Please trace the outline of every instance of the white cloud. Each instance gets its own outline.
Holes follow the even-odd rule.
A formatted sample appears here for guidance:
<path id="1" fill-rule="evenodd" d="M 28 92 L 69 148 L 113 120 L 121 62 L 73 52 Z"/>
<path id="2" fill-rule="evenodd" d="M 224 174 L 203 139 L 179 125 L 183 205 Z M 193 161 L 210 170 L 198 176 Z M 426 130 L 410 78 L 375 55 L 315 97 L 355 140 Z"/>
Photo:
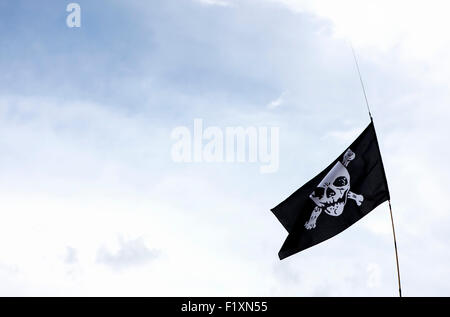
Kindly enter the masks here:
<path id="1" fill-rule="evenodd" d="M 307 0 L 273 0 L 284 4 L 294 10 L 301 12 L 310 12 L 329 20 L 333 23 L 335 35 L 350 39 L 357 45 L 376 47 L 385 50 L 390 49 L 399 44 L 404 45 L 405 49 L 416 49 L 408 54 L 415 56 L 426 56 L 440 48 L 444 43 L 448 43 L 450 39 L 441 36 L 450 28 L 450 22 L 446 18 L 449 7 L 448 1 L 440 0 L 433 0 L 425 2 L 418 0 L 403 0 L 395 1 L 381 0 L 376 2 L 355 0 L 345 0 L 337 2 L 332 0 L 317 1 Z"/>
<path id="2" fill-rule="evenodd" d="M 297 11 L 305 9 L 308 14 L 293 14 L 289 9 L 271 10 L 257 0 L 240 3 L 240 10 L 229 10 L 217 19 L 213 14 L 224 10 L 199 10 L 205 15 L 183 20 L 185 16 L 168 5 L 163 12 L 173 18 L 167 26 L 159 19 L 151 30 L 155 51 L 166 49 L 149 59 L 147 46 L 135 60 L 152 60 L 154 64 L 141 63 L 138 71 L 126 63 L 113 69 L 127 69 L 112 79 L 109 72 L 95 79 L 101 89 L 93 95 L 83 91 L 74 80 L 66 83 L 93 101 L 74 100 L 74 95 L 62 98 L 39 96 L 1 96 L 0 101 L 0 193 L 4 218 L 0 225 L 0 293 L 28 295 L 237 295 L 385 295 L 396 295 L 395 262 L 388 207 L 383 204 L 358 223 L 335 238 L 280 263 L 275 255 L 287 233 L 268 210 L 329 163 L 361 130 L 368 121 L 351 55 L 340 39 L 348 32 L 358 50 L 367 84 L 390 186 L 406 295 L 449 294 L 448 212 L 435 197 L 446 197 L 450 190 L 447 183 L 449 150 L 445 145 L 448 134 L 448 86 L 428 82 L 430 78 L 448 81 L 445 63 L 449 60 L 445 45 L 447 38 L 430 36 L 433 44 L 421 49 L 420 31 L 410 18 L 402 18 L 397 4 L 358 2 L 284 2 Z M 170 129 L 180 124 L 188 124 L 199 114 L 205 114 L 208 124 L 227 125 L 281 125 L 281 170 L 272 176 L 263 176 L 249 166 L 201 165 L 173 165 L 170 160 Z M 142 265 L 135 265 L 116 237 L 123 236 L 130 242 L 139 237 L 138 250 L 162 250 L 158 257 Z M 42 75 L 46 95 L 57 91 L 59 77 L 46 70 Z M 271 111 L 263 106 L 281 90 L 289 89 L 289 107 L 280 107 L 286 100 L 283 95 L 273 101 L 280 111 Z M 190 93 L 182 94 L 183 86 L 168 80 L 157 84 L 155 80 L 169 75 L 174 69 L 176 79 L 185 79 Z M 11 71 L 23 80 L 23 88 L 37 84 L 18 76 L 29 72 L 28 65 L 40 62 L 31 55 L 24 65 L 25 70 Z M 102 70 L 95 67 L 100 60 L 113 61 L 110 51 L 104 57 L 85 61 L 89 69 Z M 105 103 L 103 97 L 115 92 L 124 99 L 114 105 Z M 208 96 L 214 76 L 222 80 L 217 82 L 220 93 Z M 434 25 L 448 22 L 430 20 L 435 14 L 424 12 L 424 23 Z M 104 262 L 126 268 L 129 264 L 133 269 L 110 270 Z M 64 45 L 58 44 L 59 59 L 65 56 Z M 151 65 L 161 67 L 161 73 L 150 73 Z M 412 3 L 412 14 L 418 15 L 417 3 Z M 243 90 L 239 98 L 231 96 L 236 90 Z M 147 14 L 160 14 L 152 6 Z M 127 78 L 137 71 L 143 77 Z M 320 30 L 330 28 L 334 37 Z M 161 98 L 160 91 L 174 98 Z M 70 68 L 60 67 L 65 76 Z M 86 75 L 82 66 L 79 79 Z"/>
<path id="3" fill-rule="evenodd" d="M 380 266 L 376 263 L 369 263 L 367 267 L 367 271 L 368 275 L 367 284 L 369 288 L 376 288 L 380 286 L 381 280 L 381 274 L 382 274 Z"/>
<path id="4" fill-rule="evenodd" d="M 77 255 L 77 251 L 76 249 L 71 247 L 67 247 L 66 250 L 66 256 L 64 260 L 65 263 L 68 264 L 76 264 L 78 261 Z"/>
<path id="5" fill-rule="evenodd" d="M 268 109 L 274 109 L 280 106 L 284 103 L 285 99 L 286 92 L 283 92 L 278 98 L 270 102 L 267 106 Z"/>
<path id="6" fill-rule="evenodd" d="M 330 139 L 343 145 L 346 144 L 351 144 L 354 139 L 362 132 L 362 128 L 355 128 L 353 129 L 341 131 L 335 131 L 331 130 L 326 132 L 323 138 L 326 139 Z"/>
<path id="7" fill-rule="evenodd" d="M 351 41 L 360 53 L 361 58 L 369 58 L 383 64 L 391 63 L 395 52 L 402 62 L 411 63 L 419 62 L 423 65 L 409 65 L 409 70 L 415 72 L 417 76 L 425 76 L 429 79 L 434 79 L 448 82 L 450 73 L 450 38 L 446 35 L 450 27 L 450 21 L 447 16 L 450 9 L 450 2 L 443 0 L 433 0 L 424 2 L 419 0 L 400 0 L 396 1 L 382 0 L 376 1 L 344 0 L 340 1 L 326 0 L 321 1 L 309 0 L 268 0 L 270 1 L 280 3 L 297 12 L 306 12 L 331 22 L 332 33 L 338 38 Z"/>
<path id="8" fill-rule="evenodd" d="M 120 236 L 118 247 L 113 251 L 109 250 L 107 247 L 103 246 L 97 251 L 97 262 L 107 265 L 115 269 L 125 269 L 146 264 L 150 261 L 154 260 L 158 257 L 159 253 L 158 251 L 150 249 L 146 246 L 145 241 L 141 238 L 127 240 Z"/>
<path id="9" fill-rule="evenodd" d="M 202 4 L 208 5 L 223 6 L 229 6 L 232 4 L 228 1 L 224 0 L 194 0 L 201 3 Z"/>

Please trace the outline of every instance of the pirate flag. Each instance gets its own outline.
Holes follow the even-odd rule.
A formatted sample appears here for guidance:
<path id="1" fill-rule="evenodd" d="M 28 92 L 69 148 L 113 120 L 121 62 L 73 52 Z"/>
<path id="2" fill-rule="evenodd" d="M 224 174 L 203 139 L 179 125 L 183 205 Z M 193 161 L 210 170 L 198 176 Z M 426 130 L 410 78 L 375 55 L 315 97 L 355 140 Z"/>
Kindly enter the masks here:
<path id="1" fill-rule="evenodd" d="M 383 202 L 390 199 L 389 191 L 373 122 L 371 122 L 363 132 L 334 162 L 277 206 L 271 210 L 285 228 L 289 234 L 278 254 L 281 260 L 298 252 L 324 241 L 338 234 L 359 220 Z"/>

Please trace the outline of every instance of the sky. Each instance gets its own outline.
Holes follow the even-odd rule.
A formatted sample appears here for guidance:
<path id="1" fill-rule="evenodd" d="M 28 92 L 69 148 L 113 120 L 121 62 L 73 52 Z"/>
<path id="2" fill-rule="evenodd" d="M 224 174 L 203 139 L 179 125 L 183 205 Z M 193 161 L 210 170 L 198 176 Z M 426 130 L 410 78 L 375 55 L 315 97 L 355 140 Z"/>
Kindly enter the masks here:
<path id="1" fill-rule="evenodd" d="M 0 0 L 0 296 L 49 296 L 397 296 L 397 280 L 389 209 L 386 203 L 336 237 L 280 262 L 277 255 L 287 233 L 269 210 L 331 163 L 370 122 L 352 55 L 351 43 L 357 54 L 378 135 L 390 189 L 398 245 L 403 295 L 408 296 L 450 296 L 450 209 L 445 203 L 450 192 L 448 162 L 450 61 L 450 43 L 447 1 L 382 1 L 234 0 L 113 0 L 77 1 L 81 8 L 81 28 L 69 28 L 66 24 L 68 1 Z M 279 127 L 279 169 L 273 173 L 261 174 L 258 163 L 177 163 L 171 159 L 171 132 L 178 126 L 192 127 L 197 117 L 208 127 Z"/>

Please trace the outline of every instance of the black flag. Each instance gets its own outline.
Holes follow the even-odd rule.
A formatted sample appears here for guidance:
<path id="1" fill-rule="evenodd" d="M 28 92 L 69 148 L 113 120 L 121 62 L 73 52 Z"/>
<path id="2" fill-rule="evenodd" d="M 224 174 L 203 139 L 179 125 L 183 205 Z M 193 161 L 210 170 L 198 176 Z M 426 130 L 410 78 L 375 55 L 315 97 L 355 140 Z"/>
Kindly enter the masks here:
<path id="1" fill-rule="evenodd" d="M 283 259 L 298 252 L 324 241 L 338 234 L 362 218 L 379 205 L 390 198 L 387 182 L 373 123 L 372 121 L 359 137 L 331 164 L 323 171 L 300 188 L 279 205 L 271 210 L 289 233 L 279 253 L 279 258 Z"/>

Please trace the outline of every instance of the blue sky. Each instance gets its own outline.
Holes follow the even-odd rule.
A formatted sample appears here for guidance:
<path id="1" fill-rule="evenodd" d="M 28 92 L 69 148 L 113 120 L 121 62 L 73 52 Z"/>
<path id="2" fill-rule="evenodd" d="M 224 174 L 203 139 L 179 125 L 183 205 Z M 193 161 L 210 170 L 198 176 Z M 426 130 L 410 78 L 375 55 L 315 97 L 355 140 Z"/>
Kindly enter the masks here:
<path id="1" fill-rule="evenodd" d="M 424 8 L 420 2 L 407 2 L 411 10 L 404 12 L 401 3 L 353 1 L 337 6 L 332 1 L 254 0 L 80 1 L 82 22 L 80 29 L 65 26 L 67 1 L 0 1 L 0 199 L 2 203 L 0 230 L 0 295 L 195 295 L 396 296 L 394 252 L 387 205 L 382 205 L 356 225 L 335 238 L 280 263 L 276 255 L 287 233 L 268 210 L 328 165 L 369 122 L 349 43 L 353 42 L 360 61 L 386 167 L 396 222 L 403 282 L 405 295 L 449 295 L 448 240 L 449 209 L 441 203 L 449 193 L 447 161 L 450 155 L 446 145 L 449 132 L 448 90 L 450 41 L 445 34 L 444 2 L 433 1 Z M 280 168 L 275 174 L 260 174 L 257 164 L 176 164 L 170 159 L 171 131 L 179 125 L 191 127 L 195 118 L 203 118 L 205 126 L 280 126 Z"/>

